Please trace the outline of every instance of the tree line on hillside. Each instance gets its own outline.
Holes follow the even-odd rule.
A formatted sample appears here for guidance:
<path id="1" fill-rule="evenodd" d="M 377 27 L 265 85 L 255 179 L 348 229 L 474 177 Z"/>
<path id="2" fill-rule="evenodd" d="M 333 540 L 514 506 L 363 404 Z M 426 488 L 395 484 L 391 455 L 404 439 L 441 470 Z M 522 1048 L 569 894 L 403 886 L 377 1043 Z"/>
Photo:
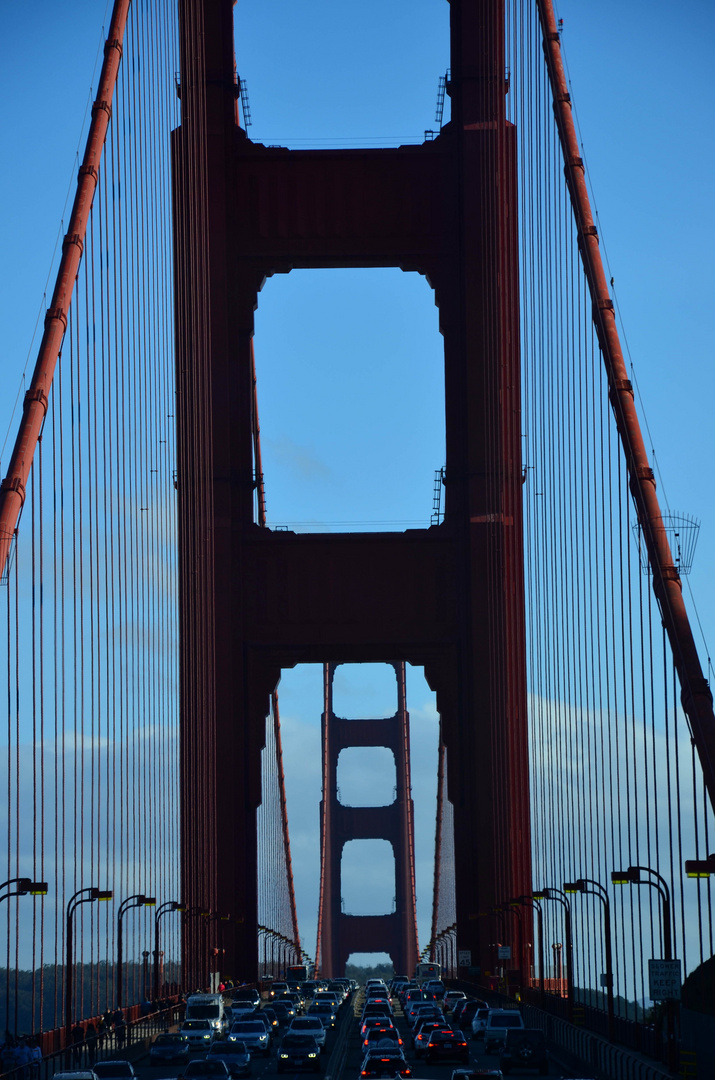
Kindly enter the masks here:
<path id="1" fill-rule="evenodd" d="M 6 1033 L 15 1036 L 28 1035 L 64 1026 L 65 1012 L 63 967 L 46 965 L 33 971 L 0 968 L 0 1025 Z M 85 1019 L 116 1008 L 116 988 L 115 965 L 104 962 L 95 965 L 77 964 L 74 969 L 74 995 L 76 1019 Z M 138 1004 L 153 997 L 153 966 L 129 961 L 123 964 L 124 1004 Z M 179 968 L 174 964 L 164 964 L 164 983 L 160 988 L 160 994 L 175 993 L 178 984 Z"/>

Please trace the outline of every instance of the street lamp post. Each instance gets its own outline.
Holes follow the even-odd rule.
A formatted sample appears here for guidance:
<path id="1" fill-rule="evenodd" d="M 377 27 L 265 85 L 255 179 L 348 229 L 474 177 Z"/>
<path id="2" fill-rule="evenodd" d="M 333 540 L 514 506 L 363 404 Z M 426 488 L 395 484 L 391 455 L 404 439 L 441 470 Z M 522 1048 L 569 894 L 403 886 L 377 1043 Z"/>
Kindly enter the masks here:
<path id="1" fill-rule="evenodd" d="M 666 881 L 660 874 L 649 867 L 639 866 L 630 866 L 624 871 L 612 871 L 611 878 L 613 884 L 647 885 L 657 891 L 662 902 L 663 943 L 664 959 L 670 962 L 673 958 L 670 892 Z M 673 1002 L 670 998 L 666 1003 L 666 1059 L 669 1067 L 673 1072 L 677 1064 L 675 1049 L 675 1030 Z M 652 875 L 643 879 L 642 874 Z"/>
<path id="2" fill-rule="evenodd" d="M 517 952 L 519 979 L 520 988 L 523 987 L 524 981 L 523 963 L 524 955 L 524 941 L 522 920 L 519 901 L 513 901 L 504 907 L 505 912 L 509 911 L 517 917 L 517 926 L 518 930 L 517 941 Z"/>
<path id="3" fill-rule="evenodd" d="M 607 892 L 601 884 L 591 879 L 581 878 L 574 882 L 564 883 L 563 888 L 566 893 L 577 893 L 594 895 L 602 902 L 604 914 L 604 941 L 606 970 L 605 975 L 605 981 L 607 1000 L 608 1028 L 608 1035 L 609 1041 L 613 1042 L 615 1033 L 615 1014 L 614 1009 L 613 986 L 612 946 L 611 933 L 610 906 Z"/>
<path id="4" fill-rule="evenodd" d="M 71 897 L 67 905 L 66 920 L 66 959 L 65 982 L 65 1047 L 69 1046 L 71 1042 L 72 1020 L 73 974 L 73 918 L 76 908 L 81 904 L 96 901 L 109 901 L 113 899 L 113 892 L 91 887 L 79 890 Z"/>
<path id="5" fill-rule="evenodd" d="M 544 979 L 544 953 L 543 930 L 543 913 L 540 902 L 532 895 L 521 895 L 515 902 L 525 905 L 529 905 L 536 911 L 537 921 L 537 927 L 539 939 L 538 949 L 540 974 L 539 979 L 539 988 L 543 1006 L 543 1000 L 545 992 Z"/>
<path id="6" fill-rule="evenodd" d="M 154 967 L 153 994 L 155 1001 L 159 1001 L 160 977 L 160 919 L 169 912 L 176 911 L 182 912 L 186 910 L 184 905 L 177 901 L 167 901 L 162 904 L 156 909 L 155 916 L 154 951 Z"/>
<path id="7" fill-rule="evenodd" d="M 564 910 L 564 931 L 566 951 L 566 978 L 567 1000 L 567 1017 L 569 1022 L 573 1022 L 573 946 L 570 905 L 566 895 L 559 889 L 552 887 L 545 887 L 539 891 L 535 891 L 532 895 L 535 900 L 546 899 L 553 900 L 561 904 Z"/>
<path id="8" fill-rule="evenodd" d="M 561 987 L 563 970 L 562 943 L 558 942 L 551 945 L 554 956 L 554 967 L 555 977 L 559 985 L 559 989 Z"/>
<path id="9" fill-rule="evenodd" d="M 119 1009 L 123 1009 L 123 917 L 126 911 L 133 907 L 155 906 L 156 902 L 155 898 L 146 896 L 142 894 L 136 894 L 122 901 L 119 907 L 117 917 L 118 928 L 117 933 L 117 1005 Z"/>

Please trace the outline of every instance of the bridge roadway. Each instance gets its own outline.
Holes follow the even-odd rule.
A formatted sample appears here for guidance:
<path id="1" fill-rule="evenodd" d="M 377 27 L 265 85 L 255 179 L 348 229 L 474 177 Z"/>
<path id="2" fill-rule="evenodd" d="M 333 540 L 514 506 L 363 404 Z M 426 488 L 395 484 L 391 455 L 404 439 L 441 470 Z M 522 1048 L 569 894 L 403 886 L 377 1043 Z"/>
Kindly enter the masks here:
<path id="1" fill-rule="evenodd" d="M 359 1080 L 362 1057 L 360 1050 L 359 1023 L 363 994 L 359 992 L 341 1008 L 336 1029 L 328 1033 L 328 1041 L 322 1059 L 321 1075 L 326 1080 Z M 415 1058 L 411 1045 L 410 1033 L 398 1002 L 395 1001 L 395 1022 L 406 1046 L 406 1056 L 414 1077 L 420 1080 L 450 1080 L 453 1069 L 465 1067 L 456 1062 L 440 1065 L 428 1065 Z M 278 1036 L 268 1056 L 253 1055 L 251 1080 L 273 1080 L 316 1075 L 308 1072 L 279 1074 L 277 1070 L 277 1050 L 280 1040 Z M 174 1080 L 181 1075 L 181 1066 L 151 1066 L 147 1055 L 135 1060 L 134 1066 L 139 1080 Z M 498 1068 L 498 1054 L 485 1054 L 482 1042 L 469 1039 L 470 1063 L 474 1069 Z M 577 1075 L 552 1059 L 548 1076 L 559 1078 Z M 519 1070 L 513 1076 L 538 1076 L 537 1070 Z"/>

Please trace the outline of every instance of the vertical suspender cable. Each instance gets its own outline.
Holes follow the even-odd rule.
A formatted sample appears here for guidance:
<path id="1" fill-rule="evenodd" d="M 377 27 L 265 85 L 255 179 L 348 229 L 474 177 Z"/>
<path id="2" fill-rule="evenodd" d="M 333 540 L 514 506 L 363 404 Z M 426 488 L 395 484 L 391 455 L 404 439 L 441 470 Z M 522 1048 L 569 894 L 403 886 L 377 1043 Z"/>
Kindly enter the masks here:
<path id="1" fill-rule="evenodd" d="M 98 95 L 92 110 L 92 118 L 68 230 L 64 240 L 62 256 L 50 308 L 46 315 L 44 332 L 30 387 L 25 396 L 22 419 L 6 476 L 0 486 L 0 574 L 4 571 L 12 540 L 25 498 L 25 490 L 36 445 L 48 407 L 48 394 L 67 324 L 67 315 L 84 242 L 89 214 L 97 184 L 99 164 L 111 113 L 111 104 L 122 51 L 122 42 L 130 0 L 115 0 L 99 85 Z"/>
<path id="2" fill-rule="evenodd" d="M 560 42 L 551 0 L 537 0 L 558 129 L 565 161 L 568 186 L 579 232 L 579 248 L 592 299 L 594 320 L 609 380 L 609 391 L 617 427 L 625 454 L 631 489 L 653 574 L 653 586 L 668 634 L 681 686 L 683 708 L 689 720 L 693 738 L 697 747 L 711 804 L 715 810 L 715 719 L 711 693 L 703 674 L 683 600 L 681 583 L 663 524 L 653 472 L 650 466 L 635 408 L 632 384 L 628 378 L 615 320 L 615 314 L 598 245 L 597 231 L 593 219 L 560 50 Z"/>

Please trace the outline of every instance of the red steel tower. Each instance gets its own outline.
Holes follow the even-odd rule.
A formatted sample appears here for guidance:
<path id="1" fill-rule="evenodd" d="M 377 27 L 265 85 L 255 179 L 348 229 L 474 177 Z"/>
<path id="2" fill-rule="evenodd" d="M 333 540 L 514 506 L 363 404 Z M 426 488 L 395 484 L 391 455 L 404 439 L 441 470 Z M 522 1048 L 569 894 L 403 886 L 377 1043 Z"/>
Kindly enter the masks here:
<path id="1" fill-rule="evenodd" d="M 336 664 L 324 666 L 324 711 L 322 719 L 323 768 L 323 795 L 321 803 L 321 883 L 316 963 L 322 975 L 343 975 L 351 953 L 387 952 L 397 972 L 413 972 L 418 955 L 415 896 L 413 808 L 411 795 L 409 753 L 409 718 L 406 706 L 405 663 L 395 663 L 394 668 L 397 680 L 397 711 L 391 718 L 350 720 L 337 717 L 333 709 L 333 684 Z M 341 861 L 345 844 L 352 839 L 382 838 L 390 842 L 395 858 L 395 909 L 392 913 L 377 915 L 357 915 L 342 912 Z M 354 746 L 388 748 L 393 754 L 396 772 L 395 799 L 391 804 L 379 806 L 348 806 L 339 801 L 337 779 L 338 761 L 341 751 Z"/>
<path id="2" fill-rule="evenodd" d="M 472 917 L 480 910 L 531 889 L 523 599 L 517 243 L 516 141 L 505 114 L 504 20 L 501 0 L 451 0 L 451 121 L 434 141 L 395 149 L 291 151 L 252 143 L 237 123 L 232 0 L 182 0 L 181 127 L 174 136 L 175 246 L 181 559 L 184 820 L 183 851 L 185 902 L 231 913 L 236 925 L 225 970 L 235 978 L 256 975 L 256 807 L 260 798 L 260 755 L 270 697 L 283 668 L 302 662 L 407 662 L 424 667 L 441 713 L 455 823 L 457 946 L 475 964 L 488 967 L 486 920 Z M 309 268 L 393 266 L 425 275 L 434 290 L 444 342 L 446 430 L 446 507 L 442 525 L 400 533 L 298 535 L 259 527 L 254 518 L 252 340 L 258 295 L 267 276 Z M 198 935 L 187 940 L 187 952 L 200 948 Z"/>

